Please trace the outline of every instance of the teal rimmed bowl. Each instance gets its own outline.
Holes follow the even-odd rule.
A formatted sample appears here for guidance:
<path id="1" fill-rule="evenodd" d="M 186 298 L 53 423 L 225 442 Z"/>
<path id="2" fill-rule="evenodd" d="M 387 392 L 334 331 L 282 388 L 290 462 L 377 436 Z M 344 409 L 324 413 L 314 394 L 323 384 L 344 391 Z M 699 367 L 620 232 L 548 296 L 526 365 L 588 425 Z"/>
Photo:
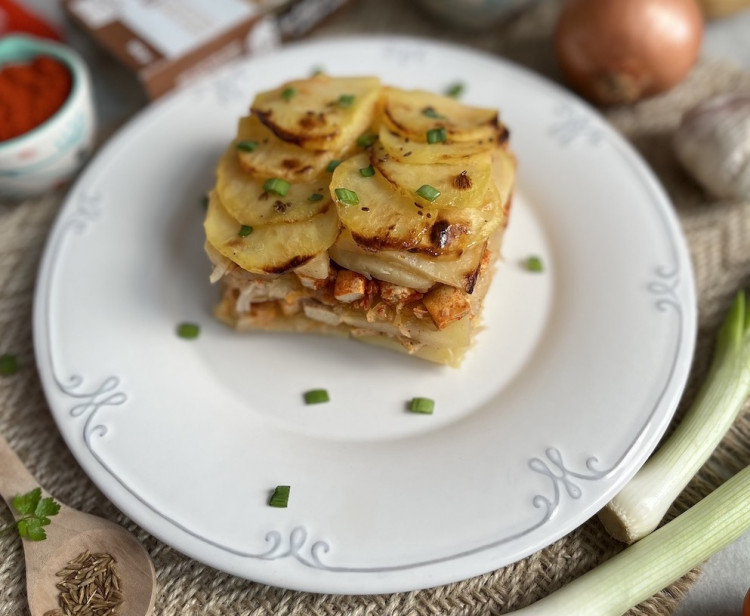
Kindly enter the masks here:
<path id="1" fill-rule="evenodd" d="M 67 46 L 55 42 L 22 35 L 12 35 L 0 38 L 0 69 L 5 65 L 17 62 L 26 62 L 39 55 L 51 56 L 65 65 L 72 75 L 72 88 L 67 100 L 53 116 L 40 125 L 18 137 L 0 142 L 0 200 L 16 200 L 40 195 L 65 184 L 78 170 L 87 158 L 92 146 L 96 124 L 90 76 L 87 67 L 79 55 Z"/>

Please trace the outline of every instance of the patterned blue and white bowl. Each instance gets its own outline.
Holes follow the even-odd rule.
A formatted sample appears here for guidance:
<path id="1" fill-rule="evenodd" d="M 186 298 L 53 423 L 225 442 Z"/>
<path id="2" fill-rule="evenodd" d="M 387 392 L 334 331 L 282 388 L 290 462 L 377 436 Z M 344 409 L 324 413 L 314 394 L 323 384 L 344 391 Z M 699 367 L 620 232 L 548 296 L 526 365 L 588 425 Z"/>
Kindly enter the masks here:
<path id="1" fill-rule="evenodd" d="M 13 36 L 0 37 L 0 66 L 13 62 L 25 62 L 39 55 L 51 56 L 65 64 L 72 76 L 72 88 L 67 100 L 55 114 L 42 124 L 18 137 L 0 142 L 0 200 L 16 200 L 39 195 L 66 183 L 83 164 L 92 146 L 96 124 L 90 76 L 87 67 L 78 54 L 65 45 L 28 36 Z"/>
<path id="2" fill-rule="evenodd" d="M 419 4 L 429 12 L 448 24 L 465 28 L 480 29 L 491 27 L 528 5 L 532 4 L 536 0 L 419 0 Z"/>

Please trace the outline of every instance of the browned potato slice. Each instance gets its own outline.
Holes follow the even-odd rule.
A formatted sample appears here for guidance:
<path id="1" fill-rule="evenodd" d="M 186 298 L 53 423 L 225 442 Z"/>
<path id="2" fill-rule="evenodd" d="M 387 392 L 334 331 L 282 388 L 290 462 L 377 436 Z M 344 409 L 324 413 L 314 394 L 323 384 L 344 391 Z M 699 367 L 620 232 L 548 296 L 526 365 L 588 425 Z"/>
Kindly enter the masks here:
<path id="1" fill-rule="evenodd" d="M 258 225 L 299 222 L 311 218 L 330 206 L 331 200 L 328 188 L 328 175 L 315 181 L 291 183 L 285 196 L 268 193 L 263 186 L 268 177 L 255 177 L 242 170 L 234 146 L 230 146 L 220 159 L 217 170 L 216 192 L 219 199 L 228 213 L 240 223 L 253 226 Z M 309 199 L 315 194 L 322 195 L 317 201 Z"/>
<path id="2" fill-rule="evenodd" d="M 279 177 L 292 181 L 305 181 L 313 179 L 322 172 L 333 158 L 339 157 L 334 152 L 310 150 L 278 139 L 274 133 L 260 122 L 256 116 L 252 115 L 240 119 L 238 129 L 237 142 L 245 141 L 256 146 L 252 151 L 237 151 L 240 164 L 245 171 L 262 176 L 271 177 Z"/>
<path id="3" fill-rule="evenodd" d="M 259 94 L 253 102 L 252 111 L 279 139 L 308 149 L 336 151 L 355 141 L 370 126 L 380 91 L 380 80 L 372 77 L 348 78 L 320 75 L 308 79 L 289 82 L 276 89 Z"/>
<path id="4" fill-rule="evenodd" d="M 334 172 L 331 184 L 331 196 L 336 201 L 340 220 L 344 227 L 350 230 L 355 241 L 361 246 L 372 251 L 389 250 L 414 250 L 435 256 L 460 252 L 472 245 L 485 240 L 503 221 L 502 207 L 497 190 L 491 182 L 482 207 L 461 209 L 453 208 L 426 207 L 416 199 L 407 199 L 376 171 L 373 176 L 364 177 L 359 170 L 370 166 L 370 159 L 367 153 L 362 153 L 341 163 Z M 336 194 L 336 189 L 345 189 L 356 194 L 359 203 L 349 205 Z"/>
<path id="5" fill-rule="evenodd" d="M 424 205 L 430 206 L 431 202 L 425 200 L 418 196 L 414 197 L 415 191 L 423 185 L 428 184 L 440 191 L 440 195 L 432 205 L 442 207 L 471 208 L 480 207 L 492 177 L 492 154 L 487 153 L 470 157 L 459 163 L 415 164 L 399 161 L 389 155 L 382 144 L 378 143 L 373 148 L 371 154 L 372 163 L 382 176 L 409 199 L 415 198 Z"/>
<path id="6" fill-rule="evenodd" d="M 480 243 L 473 245 L 460 254 L 434 258 L 424 254 L 405 251 L 384 250 L 376 253 L 363 249 L 353 239 L 350 232 L 344 229 L 329 250 L 330 257 L 342 267 L 405 287 L 424 292 L 438 282 L 464 289 L 467 293 L 473 290 L 486 243 Z"/>
<path id="7" fill-rule="evenodd" d="M 497 147 L 498 141 L 494 139 L 456 142 L 451 141 L 429 144 L 425 142 L 418 142 L 400 135 L 383 124 L 379 131 L 379 140 L 387 153 L 396 160 L 413 164 L 442 164 L 459 163 L 470 157 L 489 153 Z"/>
<path id="8" fill-rule="evenodd" d="M 491 109 L 486 109 L 463 104 L 452 98 L 425 91 L 410 91 L 387 87 L 383 91 L 381 106 L 383 121 L 402 136 L 421 142 L 426 142 L 426 133 L 432 129 L 443 127 L 450 141 L 477 141 L 496 138 L 499 130 L 498 111 Z"/>
<path id="9" fill-rule="evenodd" d="M 252 228 L 246 236 L 241 234 L 242 225 L 224 209 L 215 192 L 212 191 L 204 224 L 207 242 L 221 254 L 249 272 L 254 273 L 282 273 L 300 266 L 331 246 L 339 233 L 339 226 L 335 207 L 331 206 L 309 219 L 294 223 L 265 225 Z"/>

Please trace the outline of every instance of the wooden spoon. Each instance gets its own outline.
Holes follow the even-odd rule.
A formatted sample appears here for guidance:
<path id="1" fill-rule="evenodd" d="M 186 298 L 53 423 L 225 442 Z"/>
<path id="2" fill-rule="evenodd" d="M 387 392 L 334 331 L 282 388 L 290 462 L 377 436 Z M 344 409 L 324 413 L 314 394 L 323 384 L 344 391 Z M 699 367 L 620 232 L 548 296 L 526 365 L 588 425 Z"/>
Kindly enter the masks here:
<path id="1" fill-rule="evenodd" d="M 156 578 L 153 564 L 147 552 L 129 532 L 113 522 L 62 505 L 58 514 L 50 518 L 52 523 L 45 527 L 47 539 L 39 541 L 23 540 L 25 557 L 28 601 L 32 616 L 43 616 L 49 612 L 55 616 L 68 613 L 60 610 L 58 583 L 64 579 L 57 575 L 71 561 L 87 551 L 92 554 L 103 553 L 111 555 L 116 560 L 114 567 L 119 579 L 123 603 L 114 613 L 120 616 L 147 616 L 153 613 L 156 591 Z M 0 493 L 17 519 L 21 517 L 12 506 L 12 500 L 16 495 L 25 494 L 40 486 L 25 467 L 1 435 L 0 437 Z"/>

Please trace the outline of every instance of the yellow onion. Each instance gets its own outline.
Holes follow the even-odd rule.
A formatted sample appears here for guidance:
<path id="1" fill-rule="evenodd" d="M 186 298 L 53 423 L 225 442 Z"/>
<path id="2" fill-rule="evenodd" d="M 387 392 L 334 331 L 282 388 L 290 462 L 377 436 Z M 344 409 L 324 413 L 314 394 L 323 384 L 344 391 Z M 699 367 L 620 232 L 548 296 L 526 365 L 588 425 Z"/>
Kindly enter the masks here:
<path id="1" fill-rule="evenodd" d="M 685 77 L 697 60 L 701 46 L 703 31 L 703 17 L 696 0 L 568 0 L 562 10 L 555 33 L 556 53 L 561 67 L 570 84 L 584 96 L 594 102 L 605 105 L 629 103 L 663 92 L 673 87 Z"/>

